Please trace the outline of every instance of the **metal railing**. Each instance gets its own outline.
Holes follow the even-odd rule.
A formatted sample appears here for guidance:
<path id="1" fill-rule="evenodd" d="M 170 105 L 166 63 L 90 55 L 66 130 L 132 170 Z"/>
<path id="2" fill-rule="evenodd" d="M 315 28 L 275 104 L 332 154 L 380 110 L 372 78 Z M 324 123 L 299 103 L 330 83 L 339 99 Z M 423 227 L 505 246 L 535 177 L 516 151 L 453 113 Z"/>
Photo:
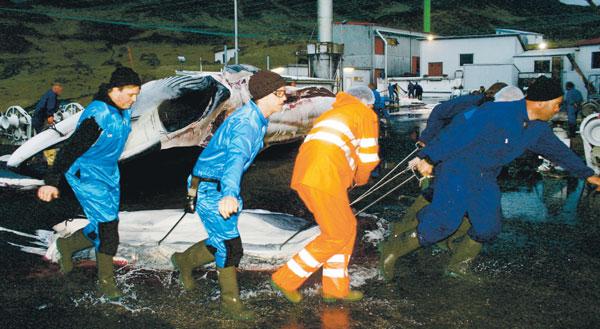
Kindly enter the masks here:
<path id="1" fill-rule="evenodd" d="M 18 105 L 12 105 L 4 113 L 0 113 L 0 136 L 8 142 L 12 144 L 22 144 L 28 140 L 34 135 L 34 131 L 32 127 L 32 115 Z M 63 105 L 62 104 L 54 115 L 54 122 L 57 123 L 83 110 L 83 106 L 78 103 L 73 102 Z"/>

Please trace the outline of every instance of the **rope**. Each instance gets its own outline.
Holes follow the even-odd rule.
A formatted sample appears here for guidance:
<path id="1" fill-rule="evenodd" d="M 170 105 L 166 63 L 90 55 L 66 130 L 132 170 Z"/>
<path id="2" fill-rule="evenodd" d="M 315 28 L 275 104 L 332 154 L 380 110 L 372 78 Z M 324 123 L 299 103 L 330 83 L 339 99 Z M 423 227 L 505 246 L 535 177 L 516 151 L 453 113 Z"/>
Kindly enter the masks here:
<path id="1" fill-rule="evenodd" d="M 356 199 L 350 204 L 351 206 L 360 201 L 377 190 L 390 181 L 394 179 L 399 175 L 405 172 L 409 169 L 408 168 L 404 170 L 399 174 L 396 175 L 388 180 L 387 182 L 383 183 L 388 176 L 389 176 L 409 158 L 420 149 L 416 148 L 402 160 L 391 170 L 379 180 L 370 188 Z"/>
<path id="2" fill-rule="evenodd" d="M 375 192 L 387 184 L 408 171 L 412 169 L 408 168 L 407 168 L 402 171 L 398 173 L 386 181 L 385 183 L 381 184 L 374 189 L 370 190 L 366 192 L 358 198 L 351 203 L 350 206 L 352 206 L 356 203 L 362 200 L 371 194 Z"/>
<path id="3" fill-rule="evenodd" d="M 413 171 L 413 175 L 412 175 L 397 186 L 392 189 L 388 192 L 371 203 L 356 213 L 355 216 L 357 216 L 376 203 L 396 190 L 400 187 L 402 186 L 413 178 L 419 178 L 414 173 Z"/>

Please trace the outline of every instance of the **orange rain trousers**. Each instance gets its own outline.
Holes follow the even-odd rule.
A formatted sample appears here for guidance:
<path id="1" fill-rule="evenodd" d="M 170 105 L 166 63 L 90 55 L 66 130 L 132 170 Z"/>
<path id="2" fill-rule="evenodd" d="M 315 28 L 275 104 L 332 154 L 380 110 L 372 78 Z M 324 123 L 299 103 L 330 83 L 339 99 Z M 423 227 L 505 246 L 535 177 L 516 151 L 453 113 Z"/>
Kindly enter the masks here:
<path id="1" fill-rule="evenodd" d="M 302 184 L 298 184 L 294 187 L 305 204 L 313 214 L 317 223 L 320 227 L 321 234 L 312 241 L 299 253 L 292 257 L 290 261 L 275 272 L 272 276 L 273 281 L 284 290 L 296 290 L 321 266 L 323 266 L 323 275 L 322 280 L 323 294 L 337 298 L 345 298 L 349 292 L 349 278 L 347 267 L 355 243 L 357 221 L 350 207 L 347 193 L 336 197 L 314 188 Z M 301 252 L 307 252 L 320 264 L 312 267 L 304 261 Z M 305 272 L 305 276 L 300 276 L 291 269 L 289 263 L 295 261 Z"/>

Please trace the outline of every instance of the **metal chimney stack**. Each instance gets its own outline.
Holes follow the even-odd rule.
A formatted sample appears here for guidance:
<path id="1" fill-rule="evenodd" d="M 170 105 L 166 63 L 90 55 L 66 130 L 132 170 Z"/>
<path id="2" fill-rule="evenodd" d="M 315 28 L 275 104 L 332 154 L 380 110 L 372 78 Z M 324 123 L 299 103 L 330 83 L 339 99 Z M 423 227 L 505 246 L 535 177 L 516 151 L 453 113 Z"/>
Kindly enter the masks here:
<path id="1" fill-rule="evenodd" d="M 309 58 L 310 70 L 309 74 L 314 77 L 335 80 L 336 74 L 343 52 L 343 44 L 334 44 L 332 41 L 332 19 L 333 7 L 332 0 L 318 0 L 318 21 L 319 29 L 318 31 L 319 39 L 317 43 L 312 43 L 307 45 L 307 53 Z"/>
<path id="2" fill-rule="evenodd" d="M 318 33 L 319 37 L 318 42 L 332 42 L 332 23 L 333 19 L 332 14 L 333 10 L 332 5 L 332 0 L 327 1 L 325 0 L 318 0 L 318 26 L 319 28 Z"/>

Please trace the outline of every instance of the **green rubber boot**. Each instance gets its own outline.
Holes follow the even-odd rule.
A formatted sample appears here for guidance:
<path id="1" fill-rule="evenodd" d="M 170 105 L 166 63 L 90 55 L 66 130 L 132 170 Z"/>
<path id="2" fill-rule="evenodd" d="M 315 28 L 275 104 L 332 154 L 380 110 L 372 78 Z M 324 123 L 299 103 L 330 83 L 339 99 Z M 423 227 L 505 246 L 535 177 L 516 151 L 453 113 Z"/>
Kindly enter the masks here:
<path id="1" fill-rule="evenodd" d="M 452 256 L 447 267 L 446 274 L 453 277 L 463 278 L 461 279 L 480 281 L 469 270 L 470 264 L 473 260 L 480 252 L 482 248 L 482 244 L 472 239 L 466 234 L 462 240 L 462 241 L 454 243 L 454 248 Z"/>
<path id="2" fill-rule="evenodd" d="M 97 252 L 96 255 L 98 271 L 98 288 L 101 294 L 107 298 L 111 300 L 116 300 L 122 297 L 123 295 L 120 289 L 116 285 L 113 270 L 113 256 L 108 255 L 103 253 Z"/>
<path id="3" fill-rule="evenodd" d="M 182 253 L 176 252 L 171 257 L 171 261 L 175 269 L 179 271 L 179 280 L 187 292 L 195 289 L 197 285 L 192 274 L 193 269 L 207 263 L 214 261 L 214 256 L 208 249 L 203 240 L 191 246 Z"/>
<path id="4" fill-rule="evenodd" d="M 72 271 L 73 267 L 72 257 L 74 253 L 80 250 L 92 247 L 93 245 L 91 241 L 87 239 L 83 233 L 83 230 L 79 230 L 67 237 L 63 238 L 58 238 L 56 242 L 57 248 L 60 255 L 59 263 L 61 272 L 64 274 L 66 274 Z"/>
<path id="5" fill-rule="evenodd" d="M 472 227 L 471 226 L 469 219 L 467 217 L 463 217 L 462 223 L 461 224 L 457 230 L 446 240 L 447 246 L 448 249 L 452 251 L 456 250 L 467 235 L 468 230 Z"/>
<path id="6" fill-rule="evenodd" d="M 360 291 L 354 290 L 350 290 L 347 296 L 346 296 L 342 298 L 338 298 L 333 296 L 329 296 L 325 294 L 324 293 L 322 297 L 324 302 L 329 303 L 333 303 L 338 301 L 345 302 L 356 302 L 362 300 L 364 296 L 362 292 Z"/>
<path id="7" fill-rule="evenodd" d="M 255 319 L 255 313 L 245 308 L 240 299 L 237 278 L 236 266 L 229 266 L 231 267 L 217 268 L 219 276 L 219 281 L 221 292 L 221 306 L 222 312 L 226 314 L 229 318 L 237 320 L 251 320 Z"/>
<path id="8" fill-rule="evenodd" d="M 420 210 L 430 203 L 422 196 L 418 196 L 415 200 L 411 206 L 407 210 L 407 211 L 400 221 L 392 222 L 390 229 L 390 235 L 402 235 L 407 232 L 416 230 L 418 223 L 416 215 Z"/>
<path id="9" fill-rule="evenodd" d="M 301 302 L 303 298 L 302 294 L 296 289 L 297 290 L 286 290 L 282 288 L 278 285 L 271 279 L 271 285 L 274 290 L 277 291 L 281 292 L 281 293 L 284 297 L 285 298 L 292 303 L 296 304 Z"/>
<path id="10" fill-rule="evenodd" d="M 412 232 L 408 232 L 403 235 L 392 235 L 388 237 L 388 240 L 379 244 L 380 258 L 380 270 L 384 280 L 389 282 L 393 279 L 395 272 L 395 265 L 398 258 L 407 254 L 419 248 L 420 246 L 416 231 L 414 229 Z"/>

